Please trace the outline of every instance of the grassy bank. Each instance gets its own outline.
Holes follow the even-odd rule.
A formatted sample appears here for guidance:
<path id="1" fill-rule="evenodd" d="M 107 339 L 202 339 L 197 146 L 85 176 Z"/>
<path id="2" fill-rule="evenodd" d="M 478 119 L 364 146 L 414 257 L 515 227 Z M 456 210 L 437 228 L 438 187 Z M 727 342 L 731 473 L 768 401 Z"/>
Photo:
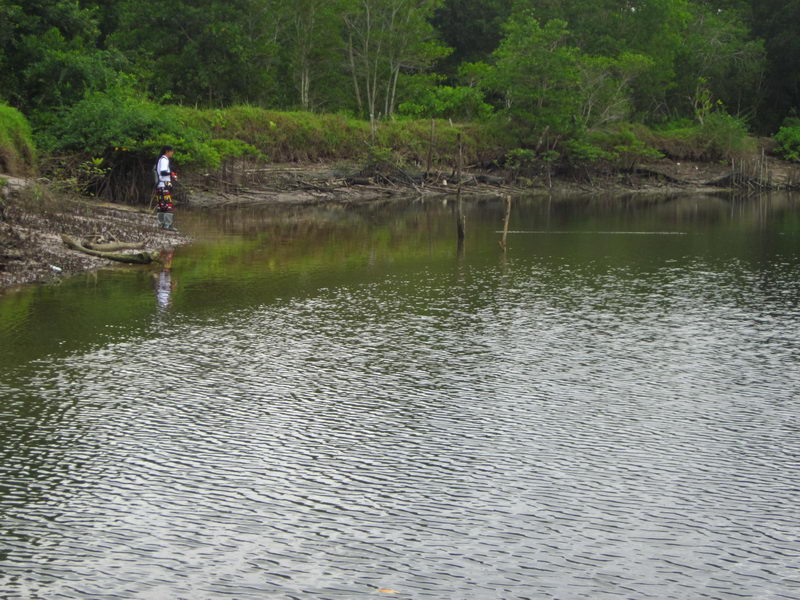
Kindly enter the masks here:
<path id="1" fill-rule="evenodd" d="M 440 164 L 454 165 L 461 134 L 464 163 L 504 162 L 512 152 L 531 161 L 549 161 L 569 165 L 600 162 L 624 167 L 635 155 L 647 160 L 659 154 L 686 160 L 724 160 L 751 152 L 754 146 L 743 121 L 724 114 L 709 114 L 701 122 L 681 121 L 655 130 L 640 124 L 617 123 L 600 130 L 571 132 L 566 134 L 519 135 L 514 124 L 498 118 L 456 124 L 450 121 L 406 118 L 372 123 L 346 115 L 275 111 L 251 106 L 236 106 L 225 109 L 199 109 L 182 106 L 157 104 L 123 90 L 113 93 L 91 94 L 62 113 L 41 116 L 36 120 L 39 145 L 49 154 L 81 156 L 85 159 L 104 158 L 110 164 L 132 155 L 151 161 L 163 144 L 177 147 L 177 160 L 186 168 L 217 169 L 227 160 L 245 157 L 276 162 L 360 160 L 376 148 L 392 149 L 397 160 L 425 164 L 429 159 Z M 537 148 L 525 147 L 519 138 L 540 138 Z"/>
<path id="2" fill-rule="evenodd" d="M 253 153 L 257 153 L 273 162 L 282 162 L 362 159 L 373 147 L 392 148 L 401 159 L 423 163 L 430 152 L 435 161 L 452 162 L 457 153 L 457 135 L 461 133 L 465 161 L 475 161 L 501 154 L 505 145 L 496 131 L 485 123 L 453 124 L 445 120 L 411 120 L 383 121 L 376 123 L 373 129 L 369 122 L 340 114 L 321 114 L 305 112 L 280 112 L 248 106 L 240 106 L 222 110 L 198 110 L 181 107 L 173 108 L 177 117 L 184 124 L 198 128 L 204 137 L 220 141 L 233 140 L 247 144 Z"/>
<path id="3" fill-rule="evenodd" d="M 26 176 L 31 174 L 35 171 L 36 155 L 31 128 L 27 120 L 19 111 L 4 104 L 0 104 L 0 173 L 19 176 Z"/>
<path id="4" fill-rule="evenodd" d="M 162 145 L 171 145 L 177 148 L 176 158 L 185 167 L 204 169 L 218 168 L 227 160 L 245 156 L 276 162 L 358 159 L 366 155 L 372 146 L 391 148 L 401 157 L 415 161 L 425 160 L 432 146 L 434 160 L 451 160 L 457 152 L 456 136 L 462 134 L 465 160 L 474 160 L 501 152 L 506 145 L 499 130 L 485 123 L 453 124 L 445 120 L 435 121 L 432 133 L 430 120 L 403 120 L 377 122 L 373 129 L 369 122 L 340 114 L 321 114 L 306 112 L 282 112 L 247 106 L 208 110 L 155 103 L 121 90 L 117 93 L 90 94 L 77 104 L 58 113 L 40 115 L 36 117 L 37 140 L 45 152 L 52 155 L 78 155 L 85 159 L 101 157 L 111 162 L 122 159 L 125 153 L 153 159 Z"/>

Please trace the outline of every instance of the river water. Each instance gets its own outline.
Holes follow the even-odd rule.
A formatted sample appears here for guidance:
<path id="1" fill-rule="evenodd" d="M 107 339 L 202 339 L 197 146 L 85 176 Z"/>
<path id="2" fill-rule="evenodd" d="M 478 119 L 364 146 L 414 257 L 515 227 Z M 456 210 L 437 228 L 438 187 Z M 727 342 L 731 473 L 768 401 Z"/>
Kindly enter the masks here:
<path id="1" fill-rule="evenodd" d="M 181 213 L 179 224 L 198 241 L 176 251 L 169 268 L 109 270 L 0 296 L 0 597 L 101 599 L 424 598 L 447 599 L 800 598 L 800 199 L 782 196 L 743 199 L 689 196 L 664 199 L 514 199 L 506 254 L 498 246 L 505 207 L 495 200 L 466 203 L 466 243 L 458 248 L 453 208 L 439 200 L 377 203 L 365 206 L 273 207 Z"/>

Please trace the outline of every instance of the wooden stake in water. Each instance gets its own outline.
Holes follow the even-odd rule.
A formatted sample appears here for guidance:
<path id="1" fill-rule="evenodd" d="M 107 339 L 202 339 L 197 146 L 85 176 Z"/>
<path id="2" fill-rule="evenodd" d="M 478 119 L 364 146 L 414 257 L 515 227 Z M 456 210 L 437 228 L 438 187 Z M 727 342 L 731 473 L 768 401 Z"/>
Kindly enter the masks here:
<path id="1" fill-rule="evenodd" d="M 458 146 L 457 175 L 457 207 L 456 212 L 458 241 L 463 241 L 465 237 L 465 218 L 463 213 L 462 200 L 462 151 L 462 136 L 460 132 L 457 136 Z"/>
<path id="2" fill-rule="evenodd" d="M 510 221 L 511 207 L 511 196 L 507 194 L 505 198 L 506 204 L 506 208 L 504 225 L 502 238 L 500 242 L 500 245 L 504 252 L 504 254 L 507 250 L 507 239 Z"/>

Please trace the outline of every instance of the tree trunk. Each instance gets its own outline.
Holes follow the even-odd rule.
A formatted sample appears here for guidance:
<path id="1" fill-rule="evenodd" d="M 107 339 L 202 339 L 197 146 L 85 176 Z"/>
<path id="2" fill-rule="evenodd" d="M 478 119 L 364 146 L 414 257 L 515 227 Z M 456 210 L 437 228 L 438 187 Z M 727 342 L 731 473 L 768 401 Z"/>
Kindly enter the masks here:
<path id="1" fill-rule="evenodd" d="M 364 105 L 362 99 L 355 62 L 354 50 L 353 45 L 352 32 L 350 32 L 348 39 L 348 47 L 349 59 L 355 94 L 359 113 L 363 115 L 364 109 Z"/>

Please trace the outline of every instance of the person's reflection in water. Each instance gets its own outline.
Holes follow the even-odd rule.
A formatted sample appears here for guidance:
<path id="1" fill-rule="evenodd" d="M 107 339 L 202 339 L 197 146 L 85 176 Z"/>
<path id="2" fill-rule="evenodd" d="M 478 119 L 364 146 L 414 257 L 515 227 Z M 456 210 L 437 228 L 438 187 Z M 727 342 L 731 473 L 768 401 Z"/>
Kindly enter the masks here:
<path id="1" fill-rule="evenodd" d="M 162 310 L 167 310 L 171 304 L 171 294 L 176 285 L 172 280 L 172 262 L 174 253 L 173 249 L 162 253 L 162 261 L 163 267 L 158 276 L 156 286 L 156 295 L 158 308 Z"/>

